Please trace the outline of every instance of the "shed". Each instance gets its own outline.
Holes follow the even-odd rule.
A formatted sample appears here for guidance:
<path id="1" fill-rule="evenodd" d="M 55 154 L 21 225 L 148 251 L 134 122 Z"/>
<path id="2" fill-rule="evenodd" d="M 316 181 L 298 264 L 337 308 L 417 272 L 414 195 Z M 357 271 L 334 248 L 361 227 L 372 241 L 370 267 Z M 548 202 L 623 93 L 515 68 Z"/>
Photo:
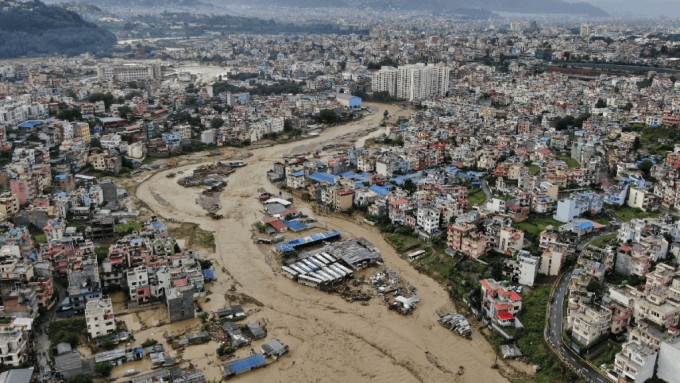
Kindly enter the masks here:
<path id="1" fill-rule="evenodd" d="M 283 345 L 276 339 L 273 340 L 262 345 L 262 350 L 265 355 L 275 357 L 280 357 L 288 352 L 288 347 Z"/>

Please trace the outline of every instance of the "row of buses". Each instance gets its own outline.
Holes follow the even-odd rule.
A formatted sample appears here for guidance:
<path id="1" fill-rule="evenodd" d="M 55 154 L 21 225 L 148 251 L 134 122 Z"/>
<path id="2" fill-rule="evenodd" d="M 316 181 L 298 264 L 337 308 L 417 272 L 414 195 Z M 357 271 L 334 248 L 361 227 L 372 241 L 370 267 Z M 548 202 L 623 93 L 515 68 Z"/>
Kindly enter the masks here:
<path id="1" fill-rule="evenodd" d="M 322 252 L 307 257 L 300 260 L 293 264 L 286 266 L 282 266 L 281 270 L 285 276 L 298 282 L 311 287 L 318 287 L 323 285 L 334 284 L 342 281 L 346 278 L 353 278 L 353 271 L 339 263 L 337 259 L 328 253 Z"/>

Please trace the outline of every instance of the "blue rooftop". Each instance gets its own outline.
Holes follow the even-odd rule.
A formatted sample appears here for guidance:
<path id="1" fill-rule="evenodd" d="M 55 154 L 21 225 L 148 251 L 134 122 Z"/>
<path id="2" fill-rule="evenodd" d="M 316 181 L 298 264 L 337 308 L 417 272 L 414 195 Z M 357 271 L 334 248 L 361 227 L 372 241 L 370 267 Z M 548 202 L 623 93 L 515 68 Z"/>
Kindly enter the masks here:
<path id="1" fill-rule="evenodd" d="M 370 191 L 371 190 L 377 193 L 382 196 L 385 196 L 391 192 L 386 188 L 378 185 L 374 185 L 370 187 Z"/>
<path id="2" fill-rule="evenodd" d="M 337 183 L 336 182 L 336 176 L 333 175 L 328 173 L 314 173 L 308 176 L 308 180 L 319 182 L 327 182 L 333 184 Z"/>
<path id="3" fill-rule="evenodd" d="M 32 128 L 38 125 L 44 124 L 43 123 L 43 121 L 39 120 L 33 120 L 31 121 L 27 121 L 23 123 L 18 125 L 19 128 Z"/>
<path id="4" fill-rule="evenodd" d="M 202 269 L 202 274 L 205 279 L 215 279 L 215 273 L 213 269 L 204 269 L 203 271 Z"/>
<path id="5" fill-rule="evenodd" d="M 227 363 L 225 367 L 234 374 L 238 374 L 242 372 L 247 371 L 260 366 L 266 364 L 266 358 L 261 354 L 256 354 L 245 358 L 232 361 Z"/>
<path id="6" fill-rule="evenodd" d="M 307 225 L 304 224 L 298 221 L 292 220 L 291 221 L 283 220 L 283 223 L 292 230 L 296 231 L 303 230 L 307 228 Z"/>
<path id="7" fill-rule="evenodd" d="M 578 229 L 582 230 L 586 230 L 590 228 L 592 228 L 595 226 L 591 223 L 593 222 L 585 221 L 587 222 L 581 222 L 575 225 Z"/>
<path id="8" fill-rule="evenodd" d="M 301 177 L 305 175 L 306 174 L 302 171 L 299 171 L 291 173 L 291 176 L 296 177 Z"/>
<path id="9" fill-rule="evenodd" d="M 124 120 L 126 120 L 119 117 L 100 117 L 99 119 L 102 123 L 111 122 L 116 122 Z"/>

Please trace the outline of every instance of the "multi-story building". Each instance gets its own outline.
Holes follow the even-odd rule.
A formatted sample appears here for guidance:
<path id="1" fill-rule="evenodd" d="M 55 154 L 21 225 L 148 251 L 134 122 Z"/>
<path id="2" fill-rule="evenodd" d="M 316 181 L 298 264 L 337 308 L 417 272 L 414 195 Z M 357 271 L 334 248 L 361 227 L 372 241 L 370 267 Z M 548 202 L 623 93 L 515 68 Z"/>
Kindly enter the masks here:
<path id="1" fill-rule="evenodd" d="M 480 281 L 482 293 L 482 307 L 484 314 L 494 322 L 502 326 L 515 326 L 515 315 L 522 309 L 522 298 L 515 292 L 509 288 L 501 285 L 500 283 L 492 279 L 485 279 Z"/>
<path id="2" fill-rule="evenodd" d="M 437 209 L 426 207 L 419 207 L 417 211 L 417 223 L 418 227 L 422 229 L 425 233 L 431 234 L 439 229 L 440 216 L 441 214 L 439 210 Z"/>
<path id="3" fill-rule="evenodd" d="M 510 255 L 514 254 L 522 250 L 524 242 L 524 231 L 510 227 L 502 227 L 499 233 L 499 237 L 496 248 L 498 252 Z"/>
<path id="4" fill-rule="evenodd" d="M 170 322 L 174 322 L 194 318 L 195 316 L 195 309 L 193 300 L 195 289 L 192 285 L 184 285 L 170 288 L 166 293 L 166 301 Z"/>
<path id="5" fill-rule="evenodd" d="M 591 192 L 584 192 L 582 193 L 574 193 L 568 198 L 559 200 L 556 214 L 552 217 L 561 222 L 569 222 L 575 218 L 586 212 L 590 212 L 594 214 L 600 212 L 603 206 L 603 197 L 599 194 Z"/>
<path id="6" fill-rule="evenodd" d="M 615 356 L 614 371 L 619 377 L 627 381 L 644 382 L 651 378 L 654 374 L 654 370 L 658 353 L 654 350 L 634 342 L 630 341 L 623 345 L 622 350 Z"/>
<path id="7" fill-rule="evenodd" d="M 126 273 L 127 283 L 129 290 L 130 300 L 138 303 L 147 301 L 151 296 L 151 290 L 149 283 L 147 268 L 146 266 L 138 266 L 133 268 L 128 269 Z"/>
<path id="8" fill-rule="evenodd" d="M 375 72 L 372 77 L 372 86 L 373 92 L 387 92 L 391 95 L 411 101 L 428 99 L 433 97 L 446 95 L 448 89 L 450 72 L 450 68 L 444 65 L 425 64 L 421 63 L 401 66 L 397 68 L 386 66 Z"/>
<path id="9" fill-rule="evenodd" d="M 100 65 L 97 70 L 99 81 L 109 81 L 111 80 L 123 82 L 157 80 L 161 78 L 161 67 L 157 64 L 146 65 L 138 64 L 123 64 L 121 65 Z"/>
<path id="10" fill-rule="evenodd" d="M 583 345 L 587 346 L 602 336 L 608 334 L 610 327 L 610 322 L 612 313 L 610 309 L 591 303 L 585 299 L 580 299 L 572 295 L 569 299 L 569 303 L 567 319 L 567 326 L 571 329 L 573 338 Z"/>
<path id="11" fill-rule="evenodd" d="M 658 357 L 658 363 L 657 374 L 658 378 L 662 379 L 669 383 L 680 383 L 680 364 L 677 362 L 680 361 L 680 337 L 675 337 L 664 339 L 660 346 Z"/>
<path id="12" fill-rule="evenodd" d="M 28 342 L 29 336 L 27 330 L 15 320 L 12 323 L 4 324 L 0 327 L 0 361 L 3 365 L 8 366 L 18 367 L 28 359 Z"/>
<path id="13" fill-rule="evenodd" d="M 629 193 L 627 201 L 627 206 L 634 208 L 638 208 L 644 211 L 652 210 L 655 206 L 656 199 L 653 193 L 649 190 L 643 188 L 635 187 L 631 187 Z"/>
<path id="14" fill-rule="evenodd" d="M 18 197 L 14 194 L 9 192 L 4 193 L 0 194 L 0 220 L 9 218 L 19 213 L 20 205 Z"/>
<path id="15" fill-rule="evenodd" d="M 85 309 L 85 315 L 88 333 L 91 338 L 95 338 L 108 335 L 114 332 L 116 328 L 112 303 L 110 298 L 106 297 L 99 300 L 94 300 L 87 302 Z"/>

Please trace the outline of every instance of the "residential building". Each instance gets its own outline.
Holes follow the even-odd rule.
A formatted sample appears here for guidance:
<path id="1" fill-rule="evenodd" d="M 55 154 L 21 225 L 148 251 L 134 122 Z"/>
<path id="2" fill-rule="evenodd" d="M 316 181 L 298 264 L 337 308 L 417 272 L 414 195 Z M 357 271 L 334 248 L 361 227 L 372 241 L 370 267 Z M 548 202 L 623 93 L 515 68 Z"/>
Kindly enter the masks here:
<path id="1" fill-rule="evenodd" d="M 584 192 L 582 193 L 575 193 L 567 198 L 559 200 L 556 213 L 553 218 L 561 222 L 569 222 L 587 211 L 593 214 L 599 213 L 603 206 L 603 199 L 602 195 L 592 192 Z"/>
<path id="2" fill-rule="evenodd" d="M 677 362 L 680 361 L 680 337 L 675 337 L 664 339 L 661 344 L 658 356 L 658 363 L 657 374 L 658 378 L 662 379 L 669 383 L 680 383 L 680 363 Z"/>
<path id="3" fill-rule="evenodd" d="M 498 282 L 492 279 L 485 279 L 480 281 L 482 293 L 482 307 L 484 314 L 494 322 L 502 326 L 515 326 L 515 315 L 522 309 L 522 298 L 514 291 L 508 287 L 503 286 Z"/>
<path id="4" fill-rule="evenodd" d="M 629 381 L 640 382 L 644 382 L 653 377 L 654 373 L 654 369 L 656 364 L 657 352 L 654 350 L 634 342 L 630 341 L 622 345 L 622 351 L 615 355 L 614 372 L 621 378 Z"/>
<path id="5" fill-rule="evenodd" d="M 87 302 L 85 309 L 85 317 L 87 325 L 87 331 L 91 338 L 96 338 L 108 335 L 114 332 L 116 328 L 112 302 L 110 298 L 106 297 L 99 300 L 94 300 Z"/>

